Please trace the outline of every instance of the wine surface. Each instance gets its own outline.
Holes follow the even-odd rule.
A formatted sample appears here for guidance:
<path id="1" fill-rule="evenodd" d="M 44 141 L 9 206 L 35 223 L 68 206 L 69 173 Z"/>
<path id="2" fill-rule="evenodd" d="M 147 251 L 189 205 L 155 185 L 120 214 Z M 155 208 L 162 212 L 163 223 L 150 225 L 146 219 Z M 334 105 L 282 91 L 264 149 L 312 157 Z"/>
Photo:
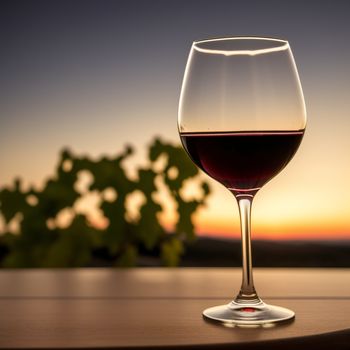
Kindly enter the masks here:
<path id="1" fill-rule="evenodd" d="M 240 132 L 180 133 L 181 139 L 184 147 L 187 151 L 194 163 L 213 178 L 221 183 L 236 194 L 243 193 L 254 193 L 285 167 L 294 155 L 298 148 L 304 134 L 304 130 L 297 131 L 268 131 Z"/>

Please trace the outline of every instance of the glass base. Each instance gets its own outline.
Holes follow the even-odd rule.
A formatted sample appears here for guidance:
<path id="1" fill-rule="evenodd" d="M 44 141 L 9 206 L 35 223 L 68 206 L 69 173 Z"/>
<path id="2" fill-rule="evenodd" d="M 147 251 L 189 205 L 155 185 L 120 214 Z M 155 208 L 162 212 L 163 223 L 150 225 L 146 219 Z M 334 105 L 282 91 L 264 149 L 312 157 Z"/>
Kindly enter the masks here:
<path id="1" fill-rule="evenodd" d="M 209 308 L 203 311 L 203 316 L 211 320 L 223 323 L 223 324 L 228 326 L 241 325 L 259 325 L 270 324 L 289 320 L 295 318 L 295 313 L 291 310 L 282 307 L 266 304 L 263 302 L 248 304 L 250 303 L 237 303 L 234 301 L 226 305 L 222 305 Z"/>

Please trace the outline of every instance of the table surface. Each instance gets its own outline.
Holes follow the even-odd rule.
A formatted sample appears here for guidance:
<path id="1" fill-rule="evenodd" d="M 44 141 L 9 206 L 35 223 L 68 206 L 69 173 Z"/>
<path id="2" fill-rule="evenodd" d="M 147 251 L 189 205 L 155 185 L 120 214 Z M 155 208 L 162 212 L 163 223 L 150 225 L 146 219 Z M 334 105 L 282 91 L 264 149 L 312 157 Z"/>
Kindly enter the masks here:
<path id="1" fill-rule="evenodd" d="M 273 326 L 257 327 L 239 327 L 229 328 L 203 320 L 201 313 L 207 307 L 228 303 L 239 290 L 241 274 L 240 269 L 222 268 L 187 268 L 177 269 L 144 268 L 123 270 L 113 269 L 0 270 L 0 348 L 9 349 L 73 349 L 78 348 L 99 349 L 167 348 L 216 349 L 308 349 L 312 348 L 323 349 L 331 347 L 338 349 L 350 349 L 350 269 L 254 269 L 255 287 L 264 301 L 289 308 L 297 313 L 294 321 Z"/>

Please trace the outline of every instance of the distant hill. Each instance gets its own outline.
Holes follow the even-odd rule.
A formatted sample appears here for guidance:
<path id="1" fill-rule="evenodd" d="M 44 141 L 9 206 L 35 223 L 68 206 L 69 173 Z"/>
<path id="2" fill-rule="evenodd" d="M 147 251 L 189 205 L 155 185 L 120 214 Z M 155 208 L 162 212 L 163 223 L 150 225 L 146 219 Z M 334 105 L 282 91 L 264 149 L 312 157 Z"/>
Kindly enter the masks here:
<path id="1" fill-rule="evenodd" d="M 350 268 L 350 240 L 338 241 L 282 241 L 252 240 L 253 262 L 253 267 L 337 267 Z M 180 263 L 180 267 L 241 267 L 241 244 L 240 240 L 233 240 L 199 236 L 194 242 L 186 246 L 185 254 L 183 255 Z M 147 267 L 163 266 L 159 257 L 159 251 L 155 250 L 151 252 L 145 249 L 140 249 L 138 261 L 138 266 Z M 110 258 L 106 249 L 94 250 L 93 261 L 89 266 L 94 267 L 109 267 L 114 266 L 114 260 Z"/>
<path id="2" fill-rule="evenodd" d="M 272 241 L 252 240 L 253 264 L 256 267 L 350 267 L 350 241 Z M 181 261 L 181 266 L 218 267 L 241 267 L 241 242 L 237 240 L 221 239 L 205 237 L 199 237 L 197 241 L 187 247 L 186 252 Z"/>

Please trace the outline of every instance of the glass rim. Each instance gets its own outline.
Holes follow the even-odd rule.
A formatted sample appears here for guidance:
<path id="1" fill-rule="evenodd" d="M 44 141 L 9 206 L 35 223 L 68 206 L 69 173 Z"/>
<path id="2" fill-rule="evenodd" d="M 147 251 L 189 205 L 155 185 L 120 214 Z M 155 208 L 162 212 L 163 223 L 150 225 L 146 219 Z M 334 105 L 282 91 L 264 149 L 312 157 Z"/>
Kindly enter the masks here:
<path id="1" fill-rule="evenodd" d="M 227 56 L 236 55 L 250 55 L 252 56 L 267 53 L 286 50 L 290 48 L 288 41 L 283 39 L 272 37 L 250 36 L 228 36 L 226 37 L 222 37 L 210 38 L 198 40 L 193 41 L 192 48 L 197 51 L 204 53 L 213 54 L 219 54 Z M 264 41 L 270 44 L 264 48 L 238 49 L 216 48 L 210 48 L 211 43 L 226 42 L 230 42 L 233 41 Z M 276 42 L 277 43 L 281 44 L 276 46 Z M 275 43 L 274 47 L 271 43 Z M 209 44 L 208 48 L 206 44 Z M 203 44 L 205 44 L 203 48 Z"/>

